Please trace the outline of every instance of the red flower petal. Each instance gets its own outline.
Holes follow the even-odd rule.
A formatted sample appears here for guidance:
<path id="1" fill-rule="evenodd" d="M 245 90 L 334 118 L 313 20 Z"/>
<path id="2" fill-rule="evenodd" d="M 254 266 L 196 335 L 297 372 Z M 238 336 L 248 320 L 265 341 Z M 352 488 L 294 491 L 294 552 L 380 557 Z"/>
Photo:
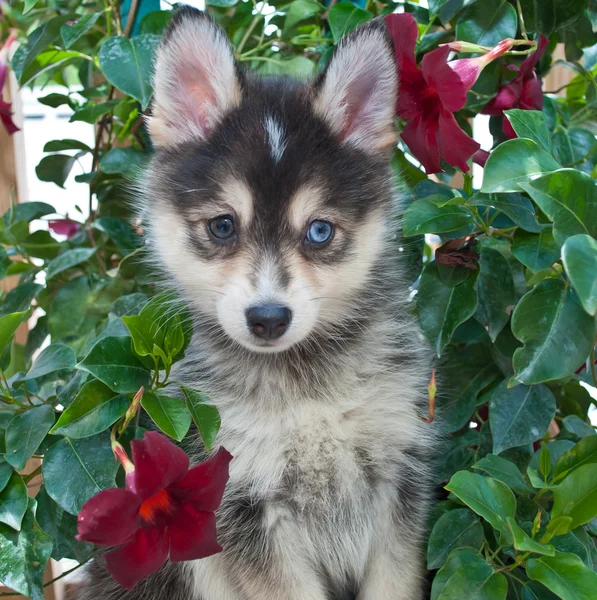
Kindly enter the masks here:
<path id="1" fill-rule="evenodd" d="M 229 464 L 233 457 L 225 448 L 221 447 L 213 457 L 189 470 L 185 477 L 180 481 L 170 486 L 168 491 L 176 498 L 190 504 L 199 511 L 214 511 L 220 506 L 226 484 L 229 478 Z"/>
<path id="2" fill-rule="evenodd" d="M 132 541 L 118 549 L 104 554 L 107 568 L 119 584 L 129 590 L 133 588 L 137 582 L 158 570 L 166 562 L 168 555 L 168 539 L 164 531 L 156 528 L 139 530 Z"/>
<path id="3" fill-rule="evenodd" d="M 119 488 L 104 489 L 84 504 L 78 516 L 78 532 L 77 539 L 105 546 L 117 546 L 126 542 L 140 526 L 139 511 L 141 500 L 131 491 Z"/>
<path id="4" fill-rule="evenodd" d="M 450 165 L 460 168 L 463 172 L 467 172 L 469 168 L 466 161 L 480 148 L 480 144 L 476 142 L 463 131 L 458 124 L 453 114 L 447 111 L 442 111 L 439 122 L 439 130 L 437 136 L 439 151 L 442 158 Z"/>
<path id="5" fill-rule="evenodd" d="M 549 39 L 544 36 L 540 36 L 538 41 L 536 50 L 525 58 L 519 70 L 519 75 L 521 79 L 525 79 L 531 75 L 546 49 L 549 43 Z"/>
<path id="6" fill-rule="evenodd" d="M 477 151 L 476 151 L 473 156 L 473 162 L 474 162 L 482 167 L 484 167 L 490 155 L 491 154 L 487 151 L 481 149 Z"/>
<path id="7" fill-rule="evenodd" d="M 522 87 L 522 92 L 518 104 L 519 108 L 526 110 L 541 110 L 543 106 L 543 101 L 542 82 L 537 78 L 535 78 L 526 80 Z"/>
<path id="8" fill-rule="evenodd" d="M 400 68 L 410 65 L 416 67 L 415 51 L 418 35 L 418 27 L 415 19 L 410 13 L 403 13 L 399 14 L 391 14 L 384 17 L 385 23 L 393 39 L 396 62 Z"/>
<path id="9" fill-rule="evenodd" d="M 501 87 L 496 97 L 493 99 L 483 108 L 482 113 L 494 116 L 502 115 L 504 110 L 508 110 L 514 108 L 518 103 L 522 90 L 522 82 L 516 79 L 506 85 Z"/>
<path id="10" fill-rule="evenodd" d="M 440 161 L 439 151 L 437 146 L 436 133 L 438 125 L 438 119 L 417 117 L 406 124 L 401 134 L 402 138 L 407 145 L 414 156 L 419 160 L 426 170 L 427 174 L 437 173 L 442 171 Z"/>
<path id="11" fill-rule="evenodd" d="M 149 431 L 142 440 L 134 440 L 131 444 L 133 460 L 135 466 L 134 475 L 131 479 L 134 483 L 134 492 L 144 500 L 154 495 L 171 484 L 182 479 L 188 471 L 189 459 L 185 452 L 163 435 L 154 431 Z"/>
<path id="12" fill-rule="evenodd" d="M 49 221 L 48 225 L 51 230 L 57 234 L 66 236 L 69 238 L 76 234 L 80 230 L 81 224 L 75 221 L 68 219 L 62 219 L 60 220 L 55 220 Z"/>
<path id="13" fill-rule="evenodd" d="M 197 511 L 191 506 L 186 504 L 181 506 L 168 530 L 170 541 L 170 561 L 175 562 L 200 559 L 217 553 L 223 550 L 216 540 L 216 520 L 213 512 Z"/>
<path id="14" fill-rule="evenodd" d="M 423 57 L 421 64 L 421 69 L 428 84 L 436 91 L 443 106 L 447 110 L 454 112 L 462 109 L 466 102 L 467 91 L 467 87 L 457 72 L 448 65 L 447 58 L 451 51 L 449 47 L 444 46 L 430 52 Z"/>
<path id="15" fill-rule="evenodd" d="M 505 117 L 503 117 L 502 120 L 502 130 L 507 138 L 512 139 L 517 138 L 517 135 L 512 126 L 509 120 Z"/>

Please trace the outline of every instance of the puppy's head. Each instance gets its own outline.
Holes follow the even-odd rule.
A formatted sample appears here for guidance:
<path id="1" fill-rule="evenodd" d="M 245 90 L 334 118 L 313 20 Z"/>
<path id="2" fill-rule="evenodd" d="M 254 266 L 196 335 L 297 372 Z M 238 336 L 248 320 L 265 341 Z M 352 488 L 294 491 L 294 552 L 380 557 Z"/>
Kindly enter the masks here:
<path id="1" fill-rule="evenodd" d="M 316 81 L 305 84 L 286 79 L 249 77 L 240 70 L 224 33 L 204 14 L 187 7 L 176 14 L 158 52 L 155 79 L 155 107 L 148 127 L 157 151 L 148 179 L 150 238 L 157 255 L 207 325 L 205 329 L 256 352 L 281 352 L 313 335 L 331 335 L 358 306 L 370 272 L 378 262 L 392 226 L 389 154 L 395 143 L 393 120 L 397 86 L 391 41 L 382 21 L 372 22 L 343 40 L 326 70 Z"/>

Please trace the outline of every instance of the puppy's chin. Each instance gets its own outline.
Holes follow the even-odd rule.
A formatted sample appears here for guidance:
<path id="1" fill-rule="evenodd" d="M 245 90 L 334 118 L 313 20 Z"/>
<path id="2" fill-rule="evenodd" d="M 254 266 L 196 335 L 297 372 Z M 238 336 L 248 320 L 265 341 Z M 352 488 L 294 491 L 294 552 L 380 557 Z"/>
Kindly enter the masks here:
<path id="1" fill-rule="evenodd" d="M 303 340 L 306 336 L 301 334 L 297 331 L 290 330 L 280 338 L 273 340 L 263 340 L 256 337 L 247 330 L 231 330 L 231 328 L 223 326 L 224 332 L 231 340 L 245 349 L 258 354 L 273 354 L 285 352 Z"/>

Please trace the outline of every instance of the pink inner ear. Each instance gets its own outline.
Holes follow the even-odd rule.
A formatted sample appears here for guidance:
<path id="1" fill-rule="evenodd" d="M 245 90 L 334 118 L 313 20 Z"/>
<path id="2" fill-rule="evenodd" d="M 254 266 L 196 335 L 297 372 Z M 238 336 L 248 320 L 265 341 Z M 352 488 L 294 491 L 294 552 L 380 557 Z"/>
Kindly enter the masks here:
<path id="1" fill-rule="evenodd" d="M 182 96 L 184 116 L 192 120 L 199 128 L 205 132 L 209 131 L 212 124 L 210 121 L 216 108 L 216 97 L 214 88 L 208 81 L 206 74 L 202 69 L 195 67 L 187 70 L 186 68 L 180 79 L 182 90 Z"/>
<path id="2" fill-rule="evenodd" d="M 376 77 L 366 74 L 356 78 L 355 81 L 351 82 L 347 89 L 345 101 L 346 105 L 346 114 L 345 125 L 341 135 L 342 139 L 349 137 L 358 127 L 363 125 L 362 121 L 367 119 L 369 105 L 376 86 Z"/>

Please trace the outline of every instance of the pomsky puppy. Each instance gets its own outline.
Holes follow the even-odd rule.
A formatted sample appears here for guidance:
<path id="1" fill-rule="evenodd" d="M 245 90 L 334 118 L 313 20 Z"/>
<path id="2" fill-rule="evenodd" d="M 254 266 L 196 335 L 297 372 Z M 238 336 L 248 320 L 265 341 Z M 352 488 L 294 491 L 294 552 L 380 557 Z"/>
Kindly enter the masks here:
<path id="1" fill-rule="evenodd" d="M 222 424 L 215 446 L 224 445 L 234 457 L 229 485 L 217 517 L 222 553 L 193 563 L 170 564 L 128 593 L 111 580 L 99 558 L 88 570 L 89 582 L 79 598 L 102 600 L 420 600 L 423 596 L 422 541 L 431 494 L 428 466 L 433 444 L 433 428 L 420 419 L 427 411 L 426 386 L 430 375 L 429 354 L 411 314 L 396 241 L 396 200 L 389 160 L 396 142 L 394 123 L 397 83 L 392 41 L 382 20 L 374 20 L 344 38 L 323 74 L 311 82 L 253 75 L 240 70 L 225 34 L 203 13 L 187 6 L 176 12 L 157 54 L 153 113 L 148 126 L 157 153 L 143 180 L 148 245 L 167 285 L 176 288 L 192 308 L 196 331 L 176 378 L 206 393 L 221 414 Z M 206 458 L 198 438 L 186 447 L 194 461 Z"/>

